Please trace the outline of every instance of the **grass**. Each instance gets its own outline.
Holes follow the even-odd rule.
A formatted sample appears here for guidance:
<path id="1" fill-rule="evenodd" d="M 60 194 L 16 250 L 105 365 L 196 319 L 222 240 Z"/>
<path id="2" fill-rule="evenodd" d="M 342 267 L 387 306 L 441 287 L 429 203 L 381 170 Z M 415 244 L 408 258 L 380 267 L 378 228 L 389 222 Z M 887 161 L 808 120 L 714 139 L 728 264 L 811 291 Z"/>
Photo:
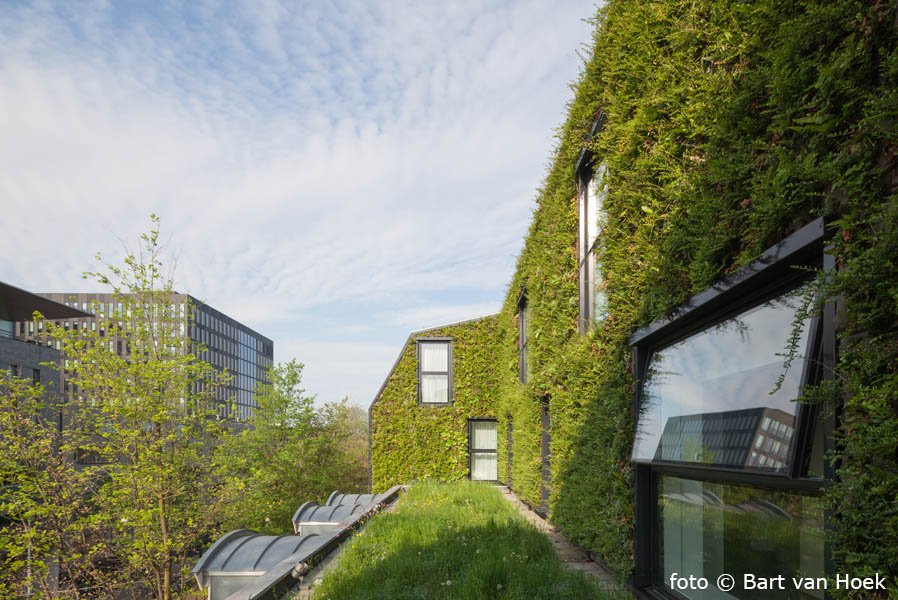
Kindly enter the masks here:
<path id="1" fill-rule="evenodd" d="M 314 600 L 375 599 L 527 599 L 603 599 L 617 597 L 601 590 L 594 578 L 566 568 L 561 564 L 548 539 L 523 518 L 501 495 L 495 487 L 467 482 L 447 484 L 421 483 L 413 486 L 400 500 L 395 511 L 378 515 L 344 547 L 338 562 L 315 589 Z"/>

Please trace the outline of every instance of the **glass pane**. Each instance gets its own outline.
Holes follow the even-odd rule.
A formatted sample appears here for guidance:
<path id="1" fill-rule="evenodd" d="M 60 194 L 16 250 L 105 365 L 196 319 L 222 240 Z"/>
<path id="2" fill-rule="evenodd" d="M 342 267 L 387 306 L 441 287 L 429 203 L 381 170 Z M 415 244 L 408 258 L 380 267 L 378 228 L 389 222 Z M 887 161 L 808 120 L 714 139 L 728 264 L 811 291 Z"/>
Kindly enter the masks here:
<path id="1" fill-rule="evenodd" d="M 421 342 L 420 347 L 421 371 L 448 371 L 448 365 L 449 343 Z"/>
<path id="2" fill-rule="evenodd" d="M 607 193 L 607 185 L 606 180 L 607 168 L 604 164 L 600 164 L 597 168 L 595 173 L 588 183 L 587 188 L 587 251 L 592 249 L 599 235 L 604 223 L 604 200 Z"/>
<path id="3" fill-rule="evenodd" d="M 803 324 L 794 341 L 798 356 L 787 366 L 787 344 L 802 298 L 803 289 L 799 289 L 750 310 L 685 339 L 654 354 L 651 360 L 644 390 L 633 456 L 634 460 L 697 463 L 780 472 L 786 471 L 794 432 L 798 396 L 808 334 L 807 322 Z"/>
<path id="4" fill-rule="evenodd" d="M 795 589 L 791 577 L 824 577 L 824 559 L 823 506 L 819 498 L 757 488 L 688 480 L 662 476 L 659 483 L 659 502 L 661 573 L 660 585 L 671 587 L 671 576 L 705 578 L 711 583 L 706 590 L 676 588 L 678 592 L 691 599 L 712 600 L 736 598 L 758 600 L 789 598 L 812 599 L 824 598 L 822 590 L 807 592 Z M 785 576 L 784 590 L 743 590 L 745 573 L 760 577 Z M 713 584 L 723 572 L 735 577 L 736 586 L 731 593 L 722 592 Z"/>
<path id="5" fill-rule="evenodd" d="M 605 283 L 602 272 L 602 266 L 597 257 L 594 259 L 595 265 L 595 270 L 593 292 L 594 296 L 593 300 L 594 308 L 594 322 L 602 322 L 608 315 L 607 298 L 605 288 Z"/>
<path id="6" fill-rule="evenodd" d="M 471 479 L 483 481 L 497 481 L 497 457 L 496 453 L 486 453 L 472 452 L 471 459 Z"/>
<path id="7" fill-rule="evenodd" d="M 448 403 L 448 375 L 421 375 L 421 403 Z"/>
<path id="8" fill-rule="evenodd" d="M 471 421 L 471 448 L 475 450 L 491 450 L 495 451 L 497 448 L 497 433 L 495 421 Z"/>

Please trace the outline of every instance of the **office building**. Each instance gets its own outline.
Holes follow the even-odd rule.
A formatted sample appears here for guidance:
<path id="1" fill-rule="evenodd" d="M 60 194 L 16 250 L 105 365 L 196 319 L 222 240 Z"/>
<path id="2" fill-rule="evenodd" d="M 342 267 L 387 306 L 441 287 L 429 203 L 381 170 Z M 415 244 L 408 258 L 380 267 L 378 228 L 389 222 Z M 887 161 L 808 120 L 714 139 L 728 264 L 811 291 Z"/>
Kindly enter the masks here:
<path id="1" fill-rule="evenodd" d="M 220 371 L 226 370 L 232 376 L 229 382 L 215 391 L 214 400 L 219 403 L 220 417 L 243 421 L 247 419 L 257 405 L 255 397 L 257 384 L 267 382 L 267 370 L 273 365 L 273 341 L 205 303 L 187 294 L 174 293 L 170 301 L 176 306 L 181 332 L 189 339 L 198 355 Z M 47 293 L 40 296 L 81 312 L 83 316 L 62 321 L 63 327 L 96 332 L 102 317 L 120 313 L 123 307 L 118 295 L 106 293 Z M 24 339 L 42 341 L 44 337 L 41 328 L 32 321 L 20 321 L 15 324 L 15 334 Z M 113 335 L 111 341 L 118 355 L 126 356 L 129 350 L 127 343 Z M 65 393 L 70 394 L 78 393 L 70 382 L 63 382 Z"/>

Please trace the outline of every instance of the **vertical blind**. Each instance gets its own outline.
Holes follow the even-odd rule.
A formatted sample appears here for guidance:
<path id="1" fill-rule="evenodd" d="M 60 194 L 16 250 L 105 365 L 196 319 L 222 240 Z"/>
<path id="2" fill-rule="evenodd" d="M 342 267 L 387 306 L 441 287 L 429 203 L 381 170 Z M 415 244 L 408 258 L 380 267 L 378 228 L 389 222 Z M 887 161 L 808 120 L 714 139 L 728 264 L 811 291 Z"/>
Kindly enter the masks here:
<path id="1" fill-rule="evenodd" d="M 449 342 L 428 342 L 426 343 L 421 343 L 420 353 L 421 367 L 421 371 L 426 372 L 439 371 L 448 372 L 448 366 Z"/>
<path id="2" fill-rule="evenodd" d="M 449 360 L 450 342 L 419 342 L 419 367 L 420 399 L 421 403 L 427 403 L 436 404 L 449 402 L 449 390 L 450 386 L 449 375 Z"/>
<path id="3" fill-rule="evenodd" d="M 471 480 L 494 481 L 498 480 L 497 469 L 497 426 L 495 421 L 470 421 L 471 469 Z"/>

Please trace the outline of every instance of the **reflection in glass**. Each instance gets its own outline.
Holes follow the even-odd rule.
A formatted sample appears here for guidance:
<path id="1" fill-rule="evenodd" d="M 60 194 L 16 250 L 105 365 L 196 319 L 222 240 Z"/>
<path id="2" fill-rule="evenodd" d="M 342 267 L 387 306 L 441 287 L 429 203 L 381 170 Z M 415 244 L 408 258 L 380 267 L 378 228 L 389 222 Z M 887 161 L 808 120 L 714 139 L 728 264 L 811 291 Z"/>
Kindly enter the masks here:
<path id="1" fill-rule="evenodd" d="M 823 507 L 819 498 L 744 486 L 705 482 L 662 476 L 659 482 L 660 561 L 662 566 L 659 584 L 669 585 L 670 575 L 705 577 L 712 583 L 707 590 L 677 590 L 688 598 L 696 600 L 761 600 L 786 598 L 807 600 L 823 598 L 823 591 L 806 592 L 793 589 L 791 577 L 824 577 Z M 761 577 L 785 576 L 787 590 L 744 590 L 742 584 L 746 572 Z M 723 572 L 733 575 L 737 584 L 731 593 L 722 592 L 712 584 Z"/>
<path id="2" fill-rule="evenodd" d="M 802 305 L 804 288 L 800 288 L 702 331 L 657 352 L 652 356 L 644 389 L 633 456 L 634 460 L 695 463 L 778 472 L 787 472 L 795 425 L 796 405 L 808 336 L 808 323 L 804 322 L 795 340 L 798 355 L 788 364 L 787 345 L 798 312 Z"/>

